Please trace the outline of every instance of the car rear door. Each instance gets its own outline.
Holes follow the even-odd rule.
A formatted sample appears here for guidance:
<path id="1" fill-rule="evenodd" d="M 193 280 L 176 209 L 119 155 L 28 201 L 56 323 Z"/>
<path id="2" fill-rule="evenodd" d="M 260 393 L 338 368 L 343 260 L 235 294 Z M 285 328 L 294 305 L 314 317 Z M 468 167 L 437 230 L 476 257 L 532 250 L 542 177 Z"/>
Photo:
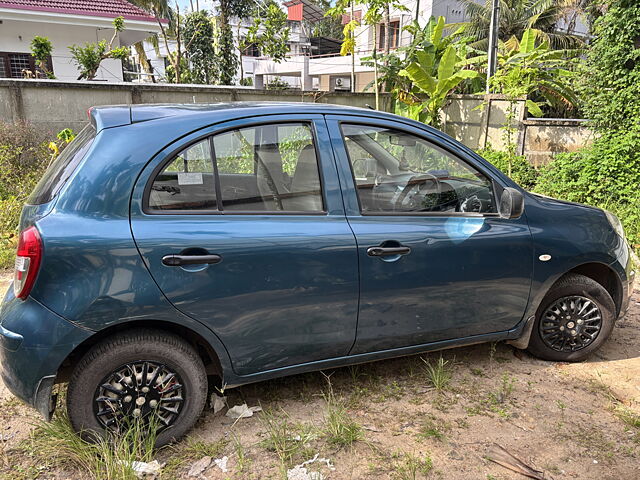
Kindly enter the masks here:
<path id="1" fill-rule="evenodd" d="M 344 193 L 347 218 L 357 238 L 360 266 L 360 301 L 357 337 L 352 354 L 437 342 L 509 330 L 522 320 L 528 300 L 533 262 L 532 239 L 525 215 L 515 219 L 503 219 L 497 214 L 496 199 L 501 187 L 461 150 L 424 130 L 402 123 L 365 117 L 330 115 L 327 120 Z"/>
<path id="2" fill-rule="evenodd" d="M 358 262 L 355 238 L 346 220 L 334 159 L 324 120 L 321 115 L 274 115 L 230 122 L 197 132 L 171 145 L 153 159 L 141 174 L 134 191 L 131 209 L 131 227 L 137 246 L 154 280 L 177 309 L 209 326 L 218 336 L 229 352 L 235 372 L 241 375 L 346 355 L 355 340 L 358 294 Z"/>

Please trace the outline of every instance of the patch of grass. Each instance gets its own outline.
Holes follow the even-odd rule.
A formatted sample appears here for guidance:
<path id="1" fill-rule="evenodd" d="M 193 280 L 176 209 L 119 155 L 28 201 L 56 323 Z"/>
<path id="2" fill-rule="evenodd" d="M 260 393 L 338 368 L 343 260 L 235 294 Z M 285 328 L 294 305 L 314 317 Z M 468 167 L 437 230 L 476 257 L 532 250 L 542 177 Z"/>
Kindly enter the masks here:
<path id="1" fill-rule="evenodd" d="M 596 370 L 595 374 L 597 378 L 590 378 L 588 382 L 588 388 L 592 393 L 597 394 L 603 395 L 606 399 L 615 403 L 618 403 L 618 399 L 613 392 L 610 387 L 606 384 L 602 378 L 602 373 Z"/>
<path id="2" fill-rule="evenodd" d="M 133 461 L 151 462 L 154 453 L 155 436 L 155 426 L 146 426 L 139 421 L 120 429 L 120 434 L 108 434 L 105 438 L 99 437 L 92 443 L 85 441 L 74 432 L 66 416 L 58 415 L 49 423 L 44 422 L 40 423 L 22 447 L 40 465 L 48 467 L 57 467 L 75 470 L 97 480 L 133 480 L 137 478 L 132 466 Z"/>
<path id="3" fill-rule="evenodd" d="M 325 437 L 328 443 L 335 446 L 342 447 L 349 446 L 364 438 L 362 426 L 350 416 L 345 406 L 334 400 L 328 401 L 325 426 L 324 431 Z"/>
<path id="4" fill-rule="evenodd" d="M 416 436 L 421 439 L 434 439 L 440 441 L 444 439 L 446 431 L 450 428 L 447 423 L 438 421 L 434 416 L 427 416 L 423 421 Z"/>
<path id="5" fill-rule="evenodd" d="M 425 455 L 421 457 L 411 453 L 394 453 L 393 458 L 397 459 L 394 464 L 394 470 L 392 473 L 392 478 L 399 480 L 415 480 L 426 477 L 433 469 L 433 462 L 429 455 Z"/>
<path id="6" fill-rule="evenodd" d="M 224 449 L 229 443 L 225 438 L 221 439 L 215 442 L 208 442 L 188 436 L 187 439 L 182 443 L 183 447 L 179 455 L 190 460 L 195 459 L 199 459 L 205 456 L 210 456 L 213 458 L 219 457 L 223 453 Z"/>
<path id="7" fill-rule="evenodd" d="M 470 426 L 466 419 L 464 418 L 456 418 L 455 421 L 458 427 L 458 428 L 465 429 L 469 428 Z"/>
<path id="8" fill-rule="evenodd" d="M 259 443 L 263 448 L 275 453 L 279 460 L 282 473 L 286 476 L 286 470 L 292 466 L 298 460 L 304 457 L 309 457 L 312 453 L 308 445 L 310 441 L 316 438 L 314 430 L 312 426 L 304 424 L 296 424 L 290 421 L 289 416 L 283 411 L 278 416 L 272 410 L 265 410 L 259 418 L 265 430 L 264 434 L 265 438 Z"/>
<path id="9" fill-rule="evenodd" d="M 630 409 L 623 405 L 619 404 L 614 407 L 613 412 L 615 416 L 619 418 L 628 428 L 625 429 L 630 430 L 635 431 L 634 439 L 636 443 L 640 443 L 640 414 Z"/>
<path id="10" fill-rule="evenodd" d="M 250 468 L 252 463 L 251 459 L 247 455 L 246 450 L 240 439 L 237 435 L 233 435 L 232 440 L 234 451 L 236 463 L 236 469 L 238 473 L 246 473 Z"/>
<path id="11" fill-rule="evenodd" d="M 0 242 L 0 270 L 9 269 L 14 267 L 16 251 L 15 246 L 6 244 Z"/>
<path id="12" fill-rule="evenodd" d="M 614 460 L 617 452 L 624 453 L 624 449 L 621 449 L 619 444 L 608 439 L 600 428 L 593 426 L 589 428 L 582 427 L 572 424 L 565 430 L 565 425 L 559 426 L 560 432 L 557 436 L 566 441 L 571 441 L 583 448 L 586 454 L 602 462 L 610 462 Z"/>
<path id="13" fill-rule="evenodd" d="M 218 458 L 223 454 L 224 448 L 230 443 L 225 438 L 221 439 L 215 442 L 207 442 L 203 440 L 192 437 L 188 437 L 179 443 L 165 448 L 172 451 L 172 455 L 167 461 L 161 472 L 160 478 L 164 480 L 175 479 L 178 475 L 178 470 L 186 466 L 192 462 L 206 456 L 210 456 L 213 458 Z"/>
<path id="14" fill-rule="evenodd" d="M 636 429 L 640 429 L 640 414 L 637 413 L 623 406 L 619 405 L 615 411 L 616 416 L 622 420 L 625 424 Z"/>
<path id="15" fill-rule="evenodd" d="M 383 403 L 391 399 L 396 400 L 400 400 L 403 396 L 404 392 L 404 388 L 400 385 L 398 381 L 394 380 L 392 383 L 384 385 L 379 391 L 379 395 L 372 400 L 376 403 Z"/>
<path id="16" fill-rule="evenodd" d="M 453 405 L 457 403 L 457 399 L 452 396 L 448 398 L 444 395 L 437 395 L 432 399 L 431 403 L 434 408 L 444 413 L 449 413 Z"/>
<path id="17" fill-rule="evenodd" d="M 339 400 L 336 396 L 329 376 L 325 375 L 328 387 L 323 395 L 327 404 L 327 408 L 325 418 L 325 425 L 323 431 L 325 438 L 329 444 L 339 447 L 344 447 L 349 446 L 360 440 L 364 437 L 362 426 L 350 416 L 343 401 Z"/>
<path id="18" fill-rule="evenodd" d="M 502 404 L 506 402 L 512 394 L 515 389 L 515 379 L 508 374 L 504 373 L 501 378 L 501 382 L 499 387 L 496 392 L 491 392 L 489 395 L 491 402 L 495 404 Z"/>
<path id="19" fill-rule="evenodd" d="M 490 413 L 494 413 L 503 418 L 509 418 L 511 415 L 509 400 L 515 390 L 515 379 L 505 372 L 501 378 L 500 384 L 497 390 L 489 393 L 483 397 L 479 397 L 478 401 L 472 406 L 465 408 L 466 413 L 471 416 L 476 415 L 490 415 Z"/>
<path id="20" fill-rule="evenodd" d="M 421 358 L 425 365 L 424 368 L 428 383 L 432 386 L 439 392 L 445 391 L 449 385 L 452 378 L 452 374 L 449 362 L 440 356 L 436 362 L 432 363 L 431 361 Z"/>

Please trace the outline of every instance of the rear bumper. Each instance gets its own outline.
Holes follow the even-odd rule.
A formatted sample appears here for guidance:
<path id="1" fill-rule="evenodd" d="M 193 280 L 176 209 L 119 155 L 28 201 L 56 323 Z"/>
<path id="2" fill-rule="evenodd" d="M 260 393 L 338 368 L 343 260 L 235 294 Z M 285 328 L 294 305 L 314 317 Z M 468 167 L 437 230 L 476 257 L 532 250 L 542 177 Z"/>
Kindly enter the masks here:
<path id="1" fill-rule="evenodd" d="M 5 297 L 0 313 L 0 375 L 5 385 L 14 395 L 35 408 L 48 419 L 51 409 L 51 392 L 58 369 L 63 361 L 76 346 L 90 336 L 92 332 L 79 327 L 63 319 L 30 297 L 24 301 L 14 298 L 11 288 Z"/>

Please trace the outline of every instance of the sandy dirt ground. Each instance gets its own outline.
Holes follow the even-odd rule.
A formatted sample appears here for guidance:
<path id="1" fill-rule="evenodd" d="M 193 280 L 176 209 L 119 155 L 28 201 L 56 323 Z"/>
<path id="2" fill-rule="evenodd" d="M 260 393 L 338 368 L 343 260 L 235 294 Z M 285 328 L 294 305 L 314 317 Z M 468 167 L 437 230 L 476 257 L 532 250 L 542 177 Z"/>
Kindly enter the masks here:
<path id="1" fill-rule="evenodd" d="M 608 343 L 585 363 L 565 364 L 542 361 L 504 344 L 487 344 L 333 370 L 301 375 L 247 386 L 226 392 L 229 405 L 242 404 L 257 405 L 288 424 L 290 432 L 316 432 L 305 439 L 288 466 L 313 458 L 316 453 L 330 460 L 332 469 L 317 462 L 307 465 L 310 471 L 320 471 L 326 479 L 393 479 L 418 478 L 473 479 L 521 479 L 527 478 L 489 460 L 499 445 L 530 467 L 543 472 L 541 479 L 640 479 L 640 429 L 622 420 L 640 412 L 640 291 L 635 290 L 628 315 L 618 323 Z M 228 473 L 212 464 L 199 478 L 282 478 L 283 472 L 277 454 L 265 447 L 268 429 L 264 411 L 236 422 L 208 408 L 189 435 L 191 440 L 211 443 L 226 439 L 218 455 L 228 457 Z M 85 473 L 33 468 L 37 458 L 25 448 L 39 418 L 0 385 L 0 478 L 84 478 Z M 328 382 L 327 374 L 335 397 L 346 407 L 349 417 L 363 426 L 363 439 L 348 447 L 334 447 L 321 435 L 326 423 Z M 196 457 L 182 463 L 175 461 L 187 439 L 177 446 L 157 451 L 157 459 L 168 464 L 161 478 L 185 478 Z M 441 354 L 452 377 L 449 385 L 441 392 L 429 387 L 423 358 L 434 363 Z M 413 475 L 410 457 L 433 465 Z"/>

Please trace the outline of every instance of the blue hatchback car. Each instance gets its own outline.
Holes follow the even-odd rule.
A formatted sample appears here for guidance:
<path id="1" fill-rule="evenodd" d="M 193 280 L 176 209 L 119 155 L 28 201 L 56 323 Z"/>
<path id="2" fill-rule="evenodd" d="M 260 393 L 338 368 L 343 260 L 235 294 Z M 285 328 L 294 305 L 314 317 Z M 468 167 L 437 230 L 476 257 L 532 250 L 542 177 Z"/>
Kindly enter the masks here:
<path id="1" fill-rule="evenodd" d="M 77 431 L 105 431 L 132 417 L 160 419 L 159 446 L 181 436 L 193 425 L 205 405 L 209 378 L 216 377 L 228 387 L 299 373 L 481 342 L 505 340 L 541 358 L 562 361 L 580 361 L 604 344 L 616 321 L 627 309 L 633 276 L 629 251 L 619 219 L 604 210 L 529 194 L 468 148 L 430 127 L 401 117 L 369 110 L 316 104 L 234 103 L 210 105 L 148 105 L 91 108 L 90 122 L 47 171 L 23 209 L 13 288 L 6 294 L 0 315 L 0 358 L 3 380 L 13 393 L 49 418 L 54 408 L 53 384 L 68 382 L 67 410 Z"/>

